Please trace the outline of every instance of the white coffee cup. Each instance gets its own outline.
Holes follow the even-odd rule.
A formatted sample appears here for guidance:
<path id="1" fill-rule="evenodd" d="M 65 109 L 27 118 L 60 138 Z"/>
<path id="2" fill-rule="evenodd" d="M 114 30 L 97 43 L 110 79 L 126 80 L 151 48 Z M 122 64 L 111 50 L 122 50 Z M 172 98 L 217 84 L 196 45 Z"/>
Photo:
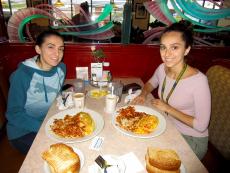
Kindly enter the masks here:
<path id="1" fill-rule="evenodd" d="M 73 97 L 74 104 L 76 108 L 77 109 L 81 111 L 84 109 L 85 101 L 85 94 L 83 93 L 75 93 L 74 92 Z"/>
<path id="2" fill-rule="evenodd" d="M 116 109 L 116 106 L 119 99 L 119 97 L 115 95 L 109 94 L 107 96 L 106 94 L 105 101 L 105 112 L 109 113 L 113 113 Z"/>

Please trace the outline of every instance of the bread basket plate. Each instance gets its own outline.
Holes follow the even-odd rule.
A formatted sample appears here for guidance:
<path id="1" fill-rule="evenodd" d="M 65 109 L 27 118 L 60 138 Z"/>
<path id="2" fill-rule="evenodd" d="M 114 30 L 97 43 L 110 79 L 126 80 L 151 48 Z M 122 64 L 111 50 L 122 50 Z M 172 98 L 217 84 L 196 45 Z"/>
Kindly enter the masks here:
<path id="1" fill-rule="evenodd" d="M 84 164 L 84 156 L 81 150 L 77 149 L 79 148 L 72 147 L 75 153 L 77 153 L 80 159 L 80 166 L 81 170 Z M 45 161 L 44 162 L 44 169 L 45 173 L 51 173 L 48 163 Z"/>
<path id="2" fill-rule="evenodd" d="M 136 112 L 144 112 L 148 114 L 155 115 L 159 120 L 159 124 L 157 126 L 153 131 L 153 132 L 146 134 L 137 134 L 130 131 L 128 131 L 120 127 L 116 121 L 116 118 L 119 114 L 119 110 L 123 108 L 126 108 L 127 106 L 119 108 L 115 113 L 113 113 L 112 123 L 114 127 L 122 133 L 129 136 L 139 138 L 152 138 L 160 135 L 165 131 L 166 127 L 166 121 L 163 115 L 157 111 L 149 107 L 138 105 L 132 105 L 135 109 Z"/>
<path id="3" fill-rule="evenodd" d="M 103 155 L 102 157 L 106 160 L 107 164 L 112 165 L 112 166 L 107 168 L 107 173 L 125 173 L 126 167 L 126 166 L 123 160 L 118 157 L 119 156 L 111 155 Z M 94 170 L 94 173 L 104 173 L 104 169 L 100 168 L 98 164 L 97 166 L 96 162 L 95 165 L 94 163 L 90 169 Z"/>
<path id="4" fill-rule="evenodd" d="M 102 98 L 108 94 L 108 91 L 105 89 L 93 89 L 88 92 L 88 96 L 95 99 L 98 99 Z"/>
<path id="5" fill-rule="evenodd" d="M 70 143 L 81 142 L 89 140 L 96 136 L 96 135 L 100 133 L 104 126 L 104 120 L 102 116 L 98 113 L 90 109 L 85 108 L 82 112 L 86 112 L 86 113 L 90 114 L 90 115 L 94 121 L 95 125 L 95 127 L 94 131 L 90 134 L 86 136 L 82 137 L 72 138 L 67 138 L 61 137 L 57 135 L 52 131 L 50 126 L 52 125 L 55 119 L 62 119 L 67 115 L 75 115 L 80 111 L 74 108 L 72 109 L 68 109 L 58 113 L 49 118 L 45 126 L 45 131 L 47 136 L 51 139 L 59 142 Z"/>
<path id="6" fill-rule="evenodd" d="M 185 166 L 181 163 L 180 169 L 180 173 L 186 173 L 186 171 Z"/>
<path id="7" fill-rule="evenodd" d="M 185 167 L 181 162 L 181 165 L 179 169 L 180 171 L 180 173 L 186 173 L 186 171 Z M 163 170 L 162 169 L 162 171 L 163 171 Z"/>

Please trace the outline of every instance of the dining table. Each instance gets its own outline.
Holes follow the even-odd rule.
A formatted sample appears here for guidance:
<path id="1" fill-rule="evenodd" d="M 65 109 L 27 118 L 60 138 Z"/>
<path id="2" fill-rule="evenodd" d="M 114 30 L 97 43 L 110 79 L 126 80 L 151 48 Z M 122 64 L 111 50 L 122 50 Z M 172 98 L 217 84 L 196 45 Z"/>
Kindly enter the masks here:
<path id="1" fill-rule="evenodd" d="M 146 173 L 145 162 L 146 164 L 145 157 L 148 147 L 153 147 L 167 149 L 172 149 L 176 151 L 185 169 L 184 173 L 204 173 L 208 172 L 207 170 L 186 142 L 179 131 L 176 128 L 168 116 L 162 112 L 158 111 L 165 119 L 166 125 L 164 132 L 157 136 L 148 138 L 141 138 L 128 135 L 118 130 L 112 123 L 113 115 L 105 112 L 105 97 L 97 99 L 91 97 L 86 93 L 85 107 L 98 113 L 103 118 L 104 122 L 103 128 L 101 130 L 96 136 L 88 140 L 68 143 L 66 144 L 81 151 L 84 157 L 84 162 L 80 171 L 80 173 L 90 173 L 88 168 L 95 164 L 95 159 L 100 155 L 108 155 L 123 156 L 132 153 L 142 166 L 142 169 L 136 171 L 139 173 Z M 45 166 L 45 162 L 42 158 L 42 153 L 49 149 L 50 145 L 57 143 L 59 143 L 59 141 L 53 139 L 48 136 L 46 130 L 46 125 L 49 119 L 57 113 L 62 112 L 58 108 L 55 100 L 49 110 L 38 132 L 30 149 L 25 158 L 25 159 L 18 173 L 46 173 Z M 124 85 L 132 83 L 136 83 L 142 86 L 144 85 L 140 78 L 130 77 L 125 78 L 116 78 L 113 80 L 121 81 Z M 90 147 L 95 137 L 102 137 L 104 139 L 100 149 L 95 150 Z M 151 106 L 150 102 L 153 98 L 152 94 L 149 94 L 144 106 L 157 110 Z M 127 94 L 123 94 L 121 101 L 117 105 L 117 109 L 127 105 L 124 101 Z M 96 88 L 88 83 L 85 88 L 87 92 Z M 66 79 L 65 83 L 71 84 L 76 80 L 74 79 Z M 127 172 L 130 169 L 126 169 L 126 173 L 135 173 L 135 171 Z"/>

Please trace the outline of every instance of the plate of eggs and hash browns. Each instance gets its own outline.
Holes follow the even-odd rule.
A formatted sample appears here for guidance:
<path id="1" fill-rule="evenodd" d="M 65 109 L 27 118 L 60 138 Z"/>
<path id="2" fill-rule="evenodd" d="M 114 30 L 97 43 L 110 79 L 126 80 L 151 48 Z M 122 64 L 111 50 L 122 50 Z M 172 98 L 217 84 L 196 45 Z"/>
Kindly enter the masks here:
<path id="1" fill-rule="evenodd" d="M 157 111 L 149 107 L 137 105 L 130 105 L 132 106 L 127 106 L 119 108 L 113 115 L 112 122 L 115 128 L 124 134 L 130 136 L 140 138 L 150 138 L 158 136 L 164 132 L 166 128 L 166 121 L 163 115 L 161 114 Z"/>
<path id="2" fill-rule="evenodd" d="M 68 109 L 58 113 L 49 118 L 45 126 L 46 135 L 50 138 L 56 141 L 61 142 L 68 143 L 81 142 L 86 141 L 94 137 L 103 129 L 104 125 L 104 120 L 100 114 L 92 110 L 86 108 L 82 111 L 77 111 L 77 110 L 73 108 L 74 109 Z"/>

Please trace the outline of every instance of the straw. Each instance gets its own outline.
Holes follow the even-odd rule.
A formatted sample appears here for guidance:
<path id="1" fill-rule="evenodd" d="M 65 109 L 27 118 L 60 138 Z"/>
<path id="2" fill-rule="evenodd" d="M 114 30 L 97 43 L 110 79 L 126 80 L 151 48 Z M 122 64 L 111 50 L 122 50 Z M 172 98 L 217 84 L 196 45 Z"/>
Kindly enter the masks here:
<path id="1" fill-rule="evenodd" d="M 102 84 L 99 80 L 98 82 L 99 89 L 101 92 L 102 88 Z"/>
<path id="2" fill-rule="evenodd" d="M 114 95 L 114 86 L 112 84 L 111 90 L 111 94 Z"/>

